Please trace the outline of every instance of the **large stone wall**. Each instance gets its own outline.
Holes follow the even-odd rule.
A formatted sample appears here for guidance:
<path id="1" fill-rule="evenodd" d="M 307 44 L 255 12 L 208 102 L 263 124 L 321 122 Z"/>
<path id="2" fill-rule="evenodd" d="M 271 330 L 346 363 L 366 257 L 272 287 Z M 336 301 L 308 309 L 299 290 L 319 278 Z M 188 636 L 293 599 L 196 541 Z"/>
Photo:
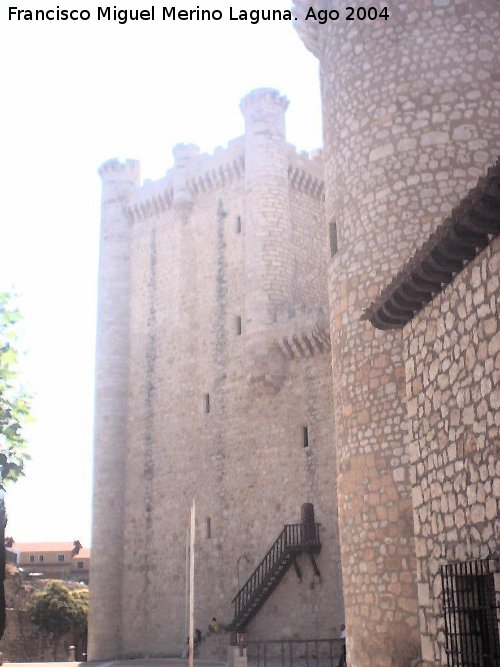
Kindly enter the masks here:
<path id="1" fill-rule="evenodd" d="M 326 212 L 326 224 L 336 224 L 339 248 L 329 265 L 329 279 L 338 476 L 339 521 L 347 628 L 348 663 L 351 667 L 407 665 L 419 652 L 415 548 L 413 533 L 408 450 L 405 444 L 406 416 L 402 334 L 378 331 L 359 318 L 365 308 L 420 244 L 472 187 L 500 152 L 500 41 L 500 6 L 496 0 L 436 0 L 369 2 L 373 6 L 389 6 L 390 20 L 318 23 L 304 18 L 311 2 L 296 0 L 297 25 L 304 42 L 319 58 L 323 100 Z M 345 9 L 350 2 L 333 0 L 312 3 L 312 7 Z"/>
<path id="2" fill-rule="evenodd" d="M 90 658 L 180 654 L 185 642 L 185 545 L 191 501 L 197 500 L 195 592 L 195 625 L 204 631 L 214 615 L 225 625 L 233 619 L 231 601 L 237 590 L 236 562 L 240 557 L 240 583 L 244 582 L 277 537 L 285 523 L 299 523 L 301 504 L 312 501 L 321 530 L 322 550 L 317 559 L 322 578 L 315 577 L 309 558 L 301 557 L 302 583 L 291 569 L 248 628 L 251 637 L 337 637 L 343 617 L 336 510 L 335 456 L 326 288 L 322 172 L 322 158 L 299 155 L 286 143 L 284 124 L 286 101 L 275 91 L 256 91 L 243 100 L 246 134 L 211 156 L 200 155 L 194 146 L 175 147 L 175 166 L 162 180 L 133 189 L 122 207 L 123 230 L 130 234 L 129 311 L 128 396 L 121 410 L 126 416 L 125 474 L 117 473 L 114 483 L 123 500 L 123 529 L 120 535 L 123 570 L 112 604 L 120 637 L 117 644 L 107 630 L 96 602 L 90 613 Z M 93 552 L 108 548 L 107 522 L 95 512 Z M 108 594 L 104 569 L 95 580 L 92 562 L 91 589 L 96 601 Z M 118 451 L 122 444 L 111 433 L 106 451 Z M 308 426 L 309 446 L 304 448 L 303 429 Z M 95 491 L 100 507 L 102 490 L 97 483 Z M 206 393 L 211 407 L 206 413 Z"/>
<path id="3" fill-rule="evenodd" d="M 500 340 L 499 317 L 500 289 L 500 240 L 498 239 L 455 278 L 453 282 L 406 326 L 404 331 L 408 414 L 416 543 L 419 604 L 423 657 L 427 666 L 446 665 L 443 606 L 440 567 L 445 563 L 490 557 L 497 553 L 500 534 Z"/>

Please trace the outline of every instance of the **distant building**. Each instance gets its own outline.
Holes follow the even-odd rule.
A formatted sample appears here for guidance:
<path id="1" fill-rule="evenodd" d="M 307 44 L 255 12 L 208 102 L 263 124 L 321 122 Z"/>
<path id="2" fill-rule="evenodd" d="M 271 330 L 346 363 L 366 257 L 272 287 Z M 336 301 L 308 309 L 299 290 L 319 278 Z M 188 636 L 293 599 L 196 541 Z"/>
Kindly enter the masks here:
<path id="1" fill-rule="evenodd" d="M 88 584 L 89 577 L 90 549 L 84 549 L 77 539 L 73 542 L 46 542 L 20 543 L 13 541 L 6 544 L 7 554 L 12 556 L 8 560 L 16 563 L 17 567 L 29 576 L 41 575 L 46 578 L 79 581 Z"/>

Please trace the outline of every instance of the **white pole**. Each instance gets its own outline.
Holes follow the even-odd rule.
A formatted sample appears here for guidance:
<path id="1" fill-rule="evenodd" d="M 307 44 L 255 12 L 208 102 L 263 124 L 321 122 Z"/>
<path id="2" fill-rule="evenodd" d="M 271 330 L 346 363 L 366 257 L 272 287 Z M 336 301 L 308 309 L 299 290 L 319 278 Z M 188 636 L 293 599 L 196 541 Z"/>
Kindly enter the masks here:
<path id="1" fill-rule="evenodd" d="M 195 536 L 195 502 L 193 498 L 193 504 L 191 510 L 190 542 L 190 577 L 189 616 L 189 662 L 188 660 L 189 667 L 193 667 L 194 659 L 193 661 L 194 655 L 194 558 Z"/>
<path id="2" fill-rule="evenodd" d="M 185 552 L 185 619 L 182 649 L 182 657 L 186 657 L 189 650 L 185 642 L 189 635 L 189 564 L 190 542 L 189 527 L 186 531 Z"/>

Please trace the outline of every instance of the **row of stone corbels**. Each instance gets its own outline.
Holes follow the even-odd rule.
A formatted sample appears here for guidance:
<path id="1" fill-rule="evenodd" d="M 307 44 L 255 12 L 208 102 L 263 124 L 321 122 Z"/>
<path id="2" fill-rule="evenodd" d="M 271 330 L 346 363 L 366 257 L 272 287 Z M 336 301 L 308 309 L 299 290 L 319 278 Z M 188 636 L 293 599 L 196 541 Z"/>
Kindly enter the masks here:
<path id="1" fill-rule="evenodd" d="M 166 185 L 162 192 L 150 195 L 130 205 L 127 209 L 127 215 L 131 222 L 140 222 L 152 217 L 158 216 L 172 208 L 173 202 L 173 188 Z"/>
<path id="2" fill-rule="evenodd" d="M 324 308 L 317 306 L 303 304 L 294 308 L 291 313 L 287 308 L 278 309 L 276 313 L 276 320 L 273 324 L 269 325 L 271 334 L 272 344 L 277 346 L 287 360 L 298 360 L 304 358 L 310 358 L 325 352 L 329 352 L 331 348 L 328 318 Z"/>
<path id="3" fill-rule="evenodd" d="M 315 329 L 294 334 L 290 337 L 285 336 L 280 340 L 274 341 L 278 346 L 285 357 L 290 360 L 297 360 L 305 358 L 311 358 L 325 352 L 329 352 L 331 348 L 329 331 L 315 326 Z"/>
<path id="4" fill-rule="evenodd" d="M 243 178 L 244 174 L 244 155 L 242 154 L 229 162 L 212 169 L 203 172 L 188 179 L 188 187 L 193 197 L 217 189 L 225 187 L 225 186 Z"/>
<path id="5" fill-rule="evenodd" d="M 290 186 L 294 189 L 309 195 L 314 198 L 321 201 L 324 199 L 324 180 L 306 171 L 305 169 L 298 166 L 290 165 L 288 170 Z"/>
<path id="6" fill-rule="evenodd" d="M 206 192 L 225 187 L 226 185 L 243 178 L 245 174 L 245 159 L 243 153 L 231 160 L 231 161 L 200 173 L 188 178 L 187 183 L 188 188 L 193 198 Z M 302 165 L 290 163 L 288 167 L 288 173 L 290 185 L 292 188 L 308 194 L 313 197 L 320 200 L 324 198 L 324 182 L 322 178 L 308 170 Z"/>
<path id="7" fill-rule="evenodd" d="M 305 359 L 312 359 L 327 354 L 329 360 L 330 344 L 329 332 L 324 323 L 317 322 L 310 328 L 301 328 L 295 321 L 287 323 L 276 323 L 269 325 L 263 330 L 252 332 L 247 336 L 246 344 L 247 350 L 247 380 L 249 385 L 258 386 L 262 389 L 275 394 L 279 392 L 289 377 L 289 363 L 295 363 Z"/>
<path id="8" fill-rule="evenodd" d="M 174 206 L 174 189 L 171 181 L 162 179 L 160 187 L 155 193 L 137 190 L 137 199 L 127 209 L 127 215 L 132 222 L 140 222 L 152 217 L 160 215 Z M 221 167 L 216 171 L 208 172 L 194 179 L 190 179 L 186 182 L 189 202 L 211 190 L 223 188 L 227 183 L 242 177 L 243 173 L 239 167 L 243 167 L 243 157 L 240 164 L 232 163 L 233 171 L 230 166 L 225 170 Z M 320 201 L 324 199 L 324 181 L 299 168 L 290 166 L 289 171 L 291 187 Z"/>

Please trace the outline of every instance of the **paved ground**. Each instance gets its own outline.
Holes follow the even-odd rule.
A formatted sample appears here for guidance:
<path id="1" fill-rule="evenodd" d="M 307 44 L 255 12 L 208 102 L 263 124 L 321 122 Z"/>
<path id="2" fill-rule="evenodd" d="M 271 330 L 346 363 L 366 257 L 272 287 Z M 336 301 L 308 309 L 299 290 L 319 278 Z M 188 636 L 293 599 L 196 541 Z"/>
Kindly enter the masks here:
<path id="1" fill-rule="evenodd" d="M 12 667 L 187 667 L 188 663 L 187 659 L 175 658 L 168 658 L 164 659 L 144 659 L 100 662 L 36 662 L 24 663 L 6 662 L 3 664 Z M 222 667 L 225 663 L 199 660 L 195 660 L 195 667 Z"/>

